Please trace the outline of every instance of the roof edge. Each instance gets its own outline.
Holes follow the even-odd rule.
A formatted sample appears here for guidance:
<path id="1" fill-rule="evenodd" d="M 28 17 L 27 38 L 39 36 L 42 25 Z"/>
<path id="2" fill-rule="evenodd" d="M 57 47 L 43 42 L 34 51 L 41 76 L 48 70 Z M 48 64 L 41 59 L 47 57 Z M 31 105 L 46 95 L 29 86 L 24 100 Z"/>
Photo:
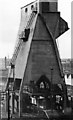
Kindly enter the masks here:
<path id="1" fill-rule="evenodd" d="M 20 8 L 22 9 L 36 2 L 37 1 L 39 0 L 36 0 Z"/>

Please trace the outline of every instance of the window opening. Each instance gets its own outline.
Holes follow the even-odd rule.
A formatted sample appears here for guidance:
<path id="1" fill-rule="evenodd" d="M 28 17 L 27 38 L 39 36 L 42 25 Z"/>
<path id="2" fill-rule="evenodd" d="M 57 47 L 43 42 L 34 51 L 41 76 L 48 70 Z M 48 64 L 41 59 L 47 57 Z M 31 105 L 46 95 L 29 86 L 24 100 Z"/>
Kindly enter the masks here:
<path id="1" fill-rule="evenodd" d="M 29 9 L 25 8 L 25 12 L 29 11 L 27 10 Z"/>
<path id="2" fill-rule="evenodd" d="M 34 7 L 33 4 L 32 6 L 31 4 L 31 11 Z"/>

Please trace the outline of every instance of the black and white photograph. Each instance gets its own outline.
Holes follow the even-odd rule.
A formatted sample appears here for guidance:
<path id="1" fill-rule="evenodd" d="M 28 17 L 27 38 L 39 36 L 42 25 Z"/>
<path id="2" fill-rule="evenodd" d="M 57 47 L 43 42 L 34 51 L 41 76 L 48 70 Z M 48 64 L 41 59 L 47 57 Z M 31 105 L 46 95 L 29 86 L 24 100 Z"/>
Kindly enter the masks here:
<path id="1" fill-rule="evenodd" d="M 0 0 L 0 120 L 73 120 L 73 52 L 72 54 L 73 37 L 72 32 L 73 34 L 73 14 L 72 16 L 73 10 L 73 1 L 71 0 Z"/>

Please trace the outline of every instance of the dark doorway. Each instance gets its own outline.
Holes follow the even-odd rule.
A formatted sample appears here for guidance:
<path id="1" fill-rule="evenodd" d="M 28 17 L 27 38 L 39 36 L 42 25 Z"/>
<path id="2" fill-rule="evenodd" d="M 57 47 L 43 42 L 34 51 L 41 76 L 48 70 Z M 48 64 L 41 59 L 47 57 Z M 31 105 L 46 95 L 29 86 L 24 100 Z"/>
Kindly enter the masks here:
<path id="1" fill-rule="evenodd" d="M 37 84 L 37 86 L 41 89 L 50 89 L 50 82 L 48 78 L 44 75 L 42 75 L 39 79 L 36 84 Z"/>
<path id="2" fill-rule="evenodd" d="M 59 84 L 52 84 L 52 88 L 51 89 L 51 84 L 50 80 L 45 76 L 47 75 L 42 75 L 39 79 L 36 84 L 38 88 L 38 93 L 41 93 L 41 96 L 39 96 L 38 99 L 39 106 L 42 106 L 40 104 L 42 104 L 43 108 L 47 109 L 51 109 L 52 108 L 53 109 L 62 110 L 63 106 L 63 102 L 62 91 L 58 85 Z M 41 97 L 43 98 L 41 99 L 39 99 Z"/>

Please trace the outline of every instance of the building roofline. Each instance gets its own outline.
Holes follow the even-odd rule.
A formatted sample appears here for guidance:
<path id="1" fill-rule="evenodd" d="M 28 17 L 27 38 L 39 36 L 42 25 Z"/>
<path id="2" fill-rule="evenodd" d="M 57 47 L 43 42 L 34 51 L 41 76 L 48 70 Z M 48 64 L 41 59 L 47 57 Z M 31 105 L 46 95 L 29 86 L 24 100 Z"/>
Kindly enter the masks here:
<path id="1" fill-rule="evenodd" d="M 39 0 L 36 0 L 20 8 L 22 9 L 36 2 L 37 1 Z"/>

